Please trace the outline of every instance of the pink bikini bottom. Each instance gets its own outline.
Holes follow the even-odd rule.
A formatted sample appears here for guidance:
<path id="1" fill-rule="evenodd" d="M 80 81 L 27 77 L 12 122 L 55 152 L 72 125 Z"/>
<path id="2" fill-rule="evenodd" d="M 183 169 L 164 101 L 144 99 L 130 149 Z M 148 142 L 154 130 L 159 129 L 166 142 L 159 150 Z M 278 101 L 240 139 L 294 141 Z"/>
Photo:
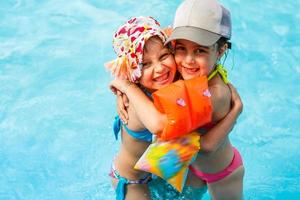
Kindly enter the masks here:
<path id="1" fill-rule="evenodd" d="M 199 178 L 204 181 L 208 183 L 212 183 L 220 180 L 228 176 L 240 166 L 243 165 L 242 157 L 241 156 L 237 149 L 233 147 L 233 150 L 234 154 L 232 162 L 223 170 L 221 172 L 213 173 L 204 173 L 191 165 L 189 167 L 190 170 Z"/>

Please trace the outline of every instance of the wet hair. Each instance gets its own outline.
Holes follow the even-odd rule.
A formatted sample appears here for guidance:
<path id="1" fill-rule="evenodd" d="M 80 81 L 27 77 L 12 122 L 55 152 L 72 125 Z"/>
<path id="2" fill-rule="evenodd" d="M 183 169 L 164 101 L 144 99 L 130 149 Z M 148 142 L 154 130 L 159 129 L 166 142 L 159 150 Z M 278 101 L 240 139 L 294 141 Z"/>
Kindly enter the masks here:
<path id="1" fill-rule="evenodd" d="M 222 37 L 216 42 L 217 46 L 217 50 L 220 51 L 222 47 L 227 44 L 227 49 L 225 51 L 223 56 L 222 57 L 222 65 L 224 65 L 227 59 L 228 54 L 228 50 L 231 49 L 231 42 L 228 41 L 230 40 L 224 37 Z M 220 57 L 218 61 L 219 63 L 221 62 L 221 58 Z"/>
<path id="2" fill-rule="evenodd" d="M 164 45 L 168 48 L 168 49 L 170 53 L 174 56 L 175 56 L 175 44 L 173 43 L 172 45 L 172 42 L 170 42 Z"/>
<path id="3" fill-rule="evenodd" d="M 226 44 L 229 46 L 226 48 L 231 49 L 231 42 L 228 41 L 230 40 L 224 37 L 222 37 L 216 42 L 217 44 L 218 51 L 219 50 Z"/>

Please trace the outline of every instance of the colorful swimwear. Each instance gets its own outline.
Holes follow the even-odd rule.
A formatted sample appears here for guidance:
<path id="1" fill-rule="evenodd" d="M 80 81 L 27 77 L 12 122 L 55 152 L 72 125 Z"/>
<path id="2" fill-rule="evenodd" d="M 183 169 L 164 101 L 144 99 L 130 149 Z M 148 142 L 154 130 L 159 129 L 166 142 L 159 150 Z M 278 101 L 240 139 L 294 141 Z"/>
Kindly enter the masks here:
<path id="1" fill-rule="evenodd" d="M 217 65 L 216 65 L 215 69 L 212 71 L 208 77 L 208 80 L 211 80 L 215 75 L 220 74 L 221 77 L 225 84 L 229 83 L 229 81 L 227 75 L 227 71 L 224 67 L 223 65 L 219 64 Z"/>
<path id="2" fill-rule="evenodd" d="M 181 192 L 184 186 L 186 179 L 188 171 L 188 167 L 194 160 L 200 148 L 200 136 L 196 131 L 187 135 L 182 136 L 182 137 L 166 141 L 157 138 L 147 149 L 136 164 L 134 168 L 140 170 L 152 173 L 164 179 L 180 192 Z"/>
<path id="3" fill-rule="evenodd" d="M 233 147 L 233 150 L 234 154 L 232 162 L 223 170 L 219 172 L 215 173 L 205 173 L 197 169 L 191 165 L 189 167 L 190 170 L 200 179 L 208 183 L 212 183 L 221 180 L 229 175 L 233 172 L 239 167 L 244 164 L 243 163 L 242 158 L 240 154 L 237 149 Z"/>
<path id="4" fill-rule="evenodd" d="M 111 172 L 108 174 L 113 178 L 115 178 L 119 180 L 116 188 L 116 200 L 124 200 L 126 195 L 126 185 L 133 184 L 147 184 L 152 180 L 152 176 L 153 175 L 149 174 L 142 178 L 138 180 L 128 180 L 127 178 L 123 177 L 119 174 L 115 168 L 114 163 L 111 168 Z"/>
<path id="5" fill-rule="evenodd" d="M 120 132 L 122 124 L 128 134 L 132 136 L 133 138 L 147 142 L 151 142 L 152 140 L 152 134 L 149 130 L 145 129 L 141 131 L 134 131 L 129 129 L 126 125 L 122 123 L 120 118 L 118 117 L 120 116 L 116 116 L 114 120 L 114 121 L 113 127 L 114 133 L 116 140 L 118 140 L 118 133 Z"/>

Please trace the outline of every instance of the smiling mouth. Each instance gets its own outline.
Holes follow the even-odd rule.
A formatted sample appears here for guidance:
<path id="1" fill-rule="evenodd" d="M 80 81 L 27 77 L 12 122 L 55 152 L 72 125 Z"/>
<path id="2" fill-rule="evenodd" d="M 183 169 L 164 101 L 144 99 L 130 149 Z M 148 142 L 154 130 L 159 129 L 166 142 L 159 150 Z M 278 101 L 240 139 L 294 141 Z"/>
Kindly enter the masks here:
<path id="1" fill-rule="evenodd" d="M 182 67 L 184 70 L 185 71 L 189 74 L 193 74 L 199 71 L 201 69 L 199 68 L 191 68 L 183 67 L 182 65 Z"/>
<path id="2" fill-rule="evenodd" d="M 167 73 L 166 73 L 163 75 L 153 79 L 154 81 L 160 83 L 164 83 L 168 81 L 169 80 L 169 76 L 170 72 L 169 72 Z"/>

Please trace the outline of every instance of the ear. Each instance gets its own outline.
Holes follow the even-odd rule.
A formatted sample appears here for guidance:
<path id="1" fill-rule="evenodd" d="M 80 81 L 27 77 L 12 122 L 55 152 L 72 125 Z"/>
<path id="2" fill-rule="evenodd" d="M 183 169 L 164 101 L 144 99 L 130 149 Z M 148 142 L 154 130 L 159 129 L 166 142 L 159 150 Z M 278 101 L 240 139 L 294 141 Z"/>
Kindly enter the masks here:
<path id="1" fill-rule="evenodd" d="M 218 51 L 218 58 L 220 59 L 224 54 L 228 48 L 228 44 L 226 42 Z"/>

